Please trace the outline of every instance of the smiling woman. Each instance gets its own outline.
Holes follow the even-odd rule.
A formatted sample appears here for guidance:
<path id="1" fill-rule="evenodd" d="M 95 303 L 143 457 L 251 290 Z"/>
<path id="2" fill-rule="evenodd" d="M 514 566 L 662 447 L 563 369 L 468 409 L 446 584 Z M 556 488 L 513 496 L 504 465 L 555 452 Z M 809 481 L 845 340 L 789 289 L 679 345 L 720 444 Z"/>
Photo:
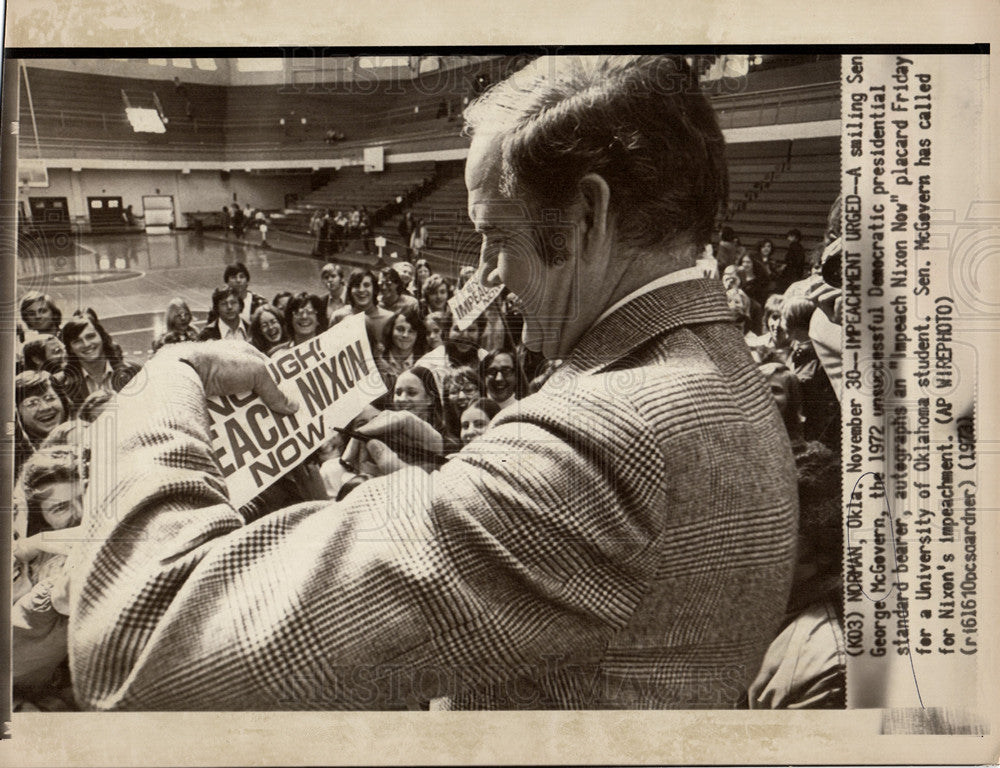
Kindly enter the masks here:
<path id="1" fill-rule="evenodd" d="M 69 403 L 54 389 L 51 376 L 46 371 L 26 371 L 17 375 L 15 382 L 16 430 L 15 445 L 15 474 L 19 473 L 23 464 L 33 453 L 36 448 L 57 426 L 65 421 L 69 410 Z"/>

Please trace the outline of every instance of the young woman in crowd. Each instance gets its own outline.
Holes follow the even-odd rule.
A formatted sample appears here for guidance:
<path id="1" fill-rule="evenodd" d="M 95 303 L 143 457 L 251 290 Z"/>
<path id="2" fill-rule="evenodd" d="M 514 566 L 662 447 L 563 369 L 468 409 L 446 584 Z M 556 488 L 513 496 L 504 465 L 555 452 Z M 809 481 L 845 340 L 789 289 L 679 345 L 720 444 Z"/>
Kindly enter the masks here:
<path id="1" fill-rule="evenodd" d="M 44 370 L 53 375 L 57 382 L 61 382 L 66 361 L 66 349 L 57 337 L 49 334 L 36 336 L 24 343 L 22 349 L 23 365 L 26 370 Z"/>
<path id="2" fill-rule="evenodd" d="M 439 274 L 432 274 L 423 283 L 421 289 L 423 301 L 422 307 L 425 315 L 435 312 L 448 312 L 448 301 L 453 295 L 450 285 Z"/>
<path id="3" fill-rule="evenodd" d="M 68 418 L 71 408 L 63 395 L 54 389 L 51 375 L 44 371 L 25 371 L 15 376 L 15 477 L 19 474 L 22 466 L 54 429 Z"/>
<path id="4" fill-rule="evenodd" d="M 85 484 L 82 478 L 80 457 L 73 445 L 63 445 L 42 448 L 24 465 L 21 483 L 28 514 L 26 536 L 15 543 L 15 555 L 21 562 L 29 564 L 29 575 L 33 585 L 45 578 L 51 578 L 64 562 L 68 544 L 56 541 L 46 542 L 43 534 L 48 531 L 63 530 L 79 525 L 82 515 L 82 500 Z"/>
<path id="5" fill-rule="evenodd" d="M 500 412 L 501 408 L 495 401 L 489 398 L 477 398 L 462 412 L 460 419 L 460 434 L 462 445 L 467 445 L 486 430 L 494 417 Z"/>
<path id="6" fill-rule="evenodd" d="M 116 344 L 93 314 L 75 316 L 66 322 L 61 332 L 62 341 L 67 350 L 66 379 L 66 394 L 74 413 L 89 394 L 100 389 L 117 393 L 141 368 L 140 364 L 123 361 L 120 345 Z"/>
<path id="7" fill-rule="evenodd" d="M 271 304 L 283 315 L 287 306 L 289 300 L 293 297 L 293 293 L 289 291 L 282 291 L 276 294 Z"/>
<path id="8" fill-rule="evenodd" d="M 50 296 L 37 291 L 31 291 L 24 296 L 20 303 L 20 312 L 21 318 L 27 328 L 38 333 L 57 335 L 60 329 L 62 314 Z"/>
<path id="9" fill-rule="evenodd" d="M 317 336 L 328 328 L 323 306 L 323 300 L 312 294 L 301 292 L 290 299 L 285 310 L 285 325 L 291 337 L 292 347 Z"/>
<path id="10" fill-rule="evenodd" d="M 387 387 L 391 389 L 389 382 L 393 383 L 400 374 L 412 367 L 415 361 L 428 351 L 425 327 L 418 310 L 414 307 L 408 307 L 403 310 L 395 313 L 385 326 L 381 342 L 382 352 L 376 361 L 380 372 L 387 383 Z"/>
<path id="11" fill-rule="evenodd" d="M 423 296 L 423 286 L 432 273 L 427 259 L 419 259 L 414 262 L 414 272 L 410 293 L 419 298 Z"/>
<path id="12" fill-rule="evenodd" d="M 266 304 L 256 310 L 251 318 L 250 327 L 250 341 L 258 349 L 268 355 L 289 348 L 292 344 L 282 315 L 274 306 Z"/>
<path id="13" fill-rule="evenodd" d="M 752 324 L 751 328 L 755 333 L 760 331 L 760 311 L 768 295 L 768 281 L 762 271 L 762 265 L 757 264 L 751 254 L 746 253 L 739 257 L 737 264 L 737 272 L 739 276 L 742 289 L 751 300 L 755 313 L 752 319 Z"/>
<path id="14" fill-rule="evenodd" d="M 374 274 L 369 270 L 359 270 L 352 271 L 348 280 L 347 289 L 348 305 L 336 312 L 330 320 L 331 326 L 354 314 L 364 313 L 375 337 L 381 338 L 384 327 L 393 313 L 378 306 L 379 287 Z"/>
<path id="15" fill-rule="evenodd" d="M 166 324 L 167 330 L 154 341 L 152 347 L 154 352 L 166 344 L 198 340 L 198 333 L 192 326 L 192 314 L 187 303 L 182 298 L 175 298 L 169 302 L 166 312 Z"/>
<path id="16" fill-rule="evenodd" d="M 452 323 L 450 317 L 447 313 L 437 312 L 432 312 L 425 317 L 424 322 L 426 333 L 428 351 L 435 349 L 443 344 L 443 338 L 445 333 Z"/>
<path id="17" fill-rule="evenodd" d="M 775 361 L 786 362 L 789 353 L 787 337 L 781 323 L 782 308 L 784 304 L 784 297 L 779 294 L 772 294 L 765 302 L 762 312 L 762 324 L 763 330 L 762 334 L 747 333 L 745 338 L 753 356 L 758 363 L 769 361 Z"/>
<path id="18" fill-rule="evenodd" d="M 46 710 L 75 709 L 67 670 L 68 584 L 66 561 L 71 545 L 70 541 L 57 539 L 52 532 L 65 531 L 71 535 L 82 519 L 84 482 L 81 457 L 73 446 L 59 446 L 40 450 L 25 465 L 20 485 L 25 519 L 15 521 L 13 553 L 15 558 L 14 588 L 15 602 L 12 608 L 11 652 L 14 672 L 13 683 L 15 702 L 30 702 L 34 708 Z"/>
<path id="19" fill-rule="evenodd" d="M 444 378 L 442 388 L 444 407 L 444 420 L 445 430 L 444 434 L 446 438 L 458 442 L 461 430 L 460 425 L 460 416 L 472 402 L 482 396 L 482 384 L 478 371 L 470 366 L 460 366 L 449 371 Z"/>
<path id="20" fill-rule="evenodd" d="M 393 409 L 404 410 L 414 414 L 429 424 L 440 433 L 444 434 L 443 411 L 440 393 L 434 376 L 430 370 L 421 366 L 416 366 L 400 374 L 396 381 L 393 398 Z"/>
<path id="21" fill-rule="evenodd" d="M 763 239 L 759 241 L 755 250 L 752 254 L 755 266 L 761 274 L 759 276 L 765 284 L 768 293 L 774 292 L 774 280 L 777 272 L 776 265 L 774 261 L 774 245 L 771 239 Z"/>
<path id="22" fill-rule="evenodd" d="M 487 395 L 498 404 L 501 409 L 508 407 L 528 394 L 528 383 L 516 355 L 503 349 L 493 349 L 482 361 L 480 365 Z"/>

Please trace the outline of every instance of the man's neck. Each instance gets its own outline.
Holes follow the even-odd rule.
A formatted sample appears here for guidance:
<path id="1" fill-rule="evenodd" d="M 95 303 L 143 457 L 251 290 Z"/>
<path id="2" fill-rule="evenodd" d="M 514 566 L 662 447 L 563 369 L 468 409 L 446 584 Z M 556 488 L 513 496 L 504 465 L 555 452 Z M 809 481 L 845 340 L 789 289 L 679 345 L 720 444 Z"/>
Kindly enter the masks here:
<path id="1" fill-rule="evenodd" d="M 577 314 L 577 320 L 569 326 L 564 326 L 563 356 L 576 345 L 580 338 L 594 326 L 596 322 L 624 299 L 665 276 L 693 267 L 699 251 L 693 246 L 670 250 L 622 254 L 610 263 L 601 284 L 610 287 L 594 298 L 600 300 L 587 302 Z"/>
<path id="2" fill-rule="evenodd" d="M 96 381 L 100 381 L 107 371 L 108 363 L 103 357 L 101 360 L 90 362 L 81 362 L 81 366 L 83 370 L 88 376 Z"/>

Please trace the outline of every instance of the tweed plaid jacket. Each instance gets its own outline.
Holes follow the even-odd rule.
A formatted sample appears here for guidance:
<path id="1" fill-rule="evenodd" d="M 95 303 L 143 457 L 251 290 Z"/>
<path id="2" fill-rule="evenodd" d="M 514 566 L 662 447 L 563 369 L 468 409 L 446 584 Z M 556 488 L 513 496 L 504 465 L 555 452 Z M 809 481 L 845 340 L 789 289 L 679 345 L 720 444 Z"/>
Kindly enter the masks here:
<path id="1" fill-rule="evenodd" d="M 729 708 L 746 690 L 779 623 L 788 597 L 796 531 L 797 501 L 792 457 L 781 421 L 716 282 L 700 280 L 669 285 L 634 299 L 593 328 L 541 391 L 499 417 L 484 436 L 438 471 L 405 470 L 366 482 L 343 501 L 299 505 L 247 521 L 230 504 L 210 447 L 200 381 L 187 366 L 153 359 L 143 396 L 119 398 L 116 475 L 104 484 L 91 482 L 88 517 L 89 541 L 76 548 L 69 658 L 79 701 L 96 709 L 381 709 L 435 697 L 440 706 L 460 708 Z"/>

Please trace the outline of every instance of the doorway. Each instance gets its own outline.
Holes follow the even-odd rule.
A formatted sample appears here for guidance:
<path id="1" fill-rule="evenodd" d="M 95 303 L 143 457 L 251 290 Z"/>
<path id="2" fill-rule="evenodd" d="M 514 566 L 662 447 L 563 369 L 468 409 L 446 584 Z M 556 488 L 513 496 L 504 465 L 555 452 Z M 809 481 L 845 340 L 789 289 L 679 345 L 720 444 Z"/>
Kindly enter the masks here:
<path id="1" fill-rule="evenodd" d="M 31 222 L 36 231 L 43 233 L 69 233 L 71 229 L 66 197 L 29 197 L 28 202 L 31 215 Z"/>
<path id="2" fill-rule="evenodd" d="M 122 197 L 99 196 L 101 197 L 87 197 L 88 210 L 90 221 L 91 231 L 96 231 L 122 228 L 125 224 L 123 217 Z"/>

